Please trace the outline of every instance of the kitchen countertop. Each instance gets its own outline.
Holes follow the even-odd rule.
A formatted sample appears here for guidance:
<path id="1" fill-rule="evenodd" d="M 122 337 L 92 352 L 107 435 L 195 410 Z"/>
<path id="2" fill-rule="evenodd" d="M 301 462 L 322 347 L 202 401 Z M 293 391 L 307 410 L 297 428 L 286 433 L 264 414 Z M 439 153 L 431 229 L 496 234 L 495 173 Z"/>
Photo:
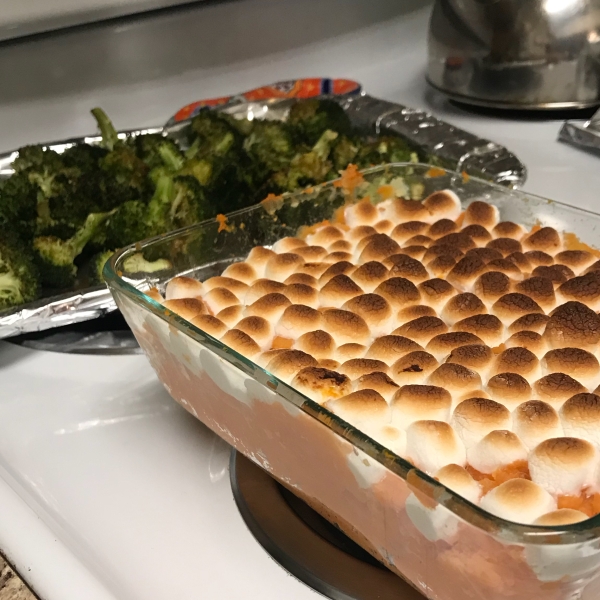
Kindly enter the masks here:
<path id="1" fill-rule="evenodd" d="M 0 600 L 35 600 L 35 597 L 19 577 L 0 555 Z"/>

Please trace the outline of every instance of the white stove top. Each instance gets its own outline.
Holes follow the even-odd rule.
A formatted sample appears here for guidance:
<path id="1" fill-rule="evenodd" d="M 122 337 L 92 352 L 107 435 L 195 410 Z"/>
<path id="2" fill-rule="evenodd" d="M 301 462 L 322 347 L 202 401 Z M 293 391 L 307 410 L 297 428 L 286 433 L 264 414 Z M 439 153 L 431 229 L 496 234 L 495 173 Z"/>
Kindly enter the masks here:
<path id="1" fill-rule="evenodd" d="M 318 596 L 274 563 L 248 532 L 233 502 L 227 471 L 229 448 L 170 400 L 142 356 L 69 356 L 28 350 L 0 342 L 0 549 L 45 600 L 210 599 L 307 600 Z M 86 134 L 93 128 L 88 109 L 101 104 L 121 128 L 161 124 L 181 106 L 198 98 L 223 95 L 282 79 L 319 75 L 355 78 L 373 95 L 411 105 L 428 107 L 446 120 L 507 146 L 530 168 L 526 190 L 599 211 L 600 159 L 556 142 L 560 121 L 527 122 L 478 116 L 456 108 L 427 88 L 424 79 L 428 2 L 387 0 L 308 0 L 301 2 L 270 0 L 243 0 L 202 6 L 125 25 L 117 24 L 0 47 L 0 77 L 4 83 L 0 100 L 1 151 L 23 144 Z"/>

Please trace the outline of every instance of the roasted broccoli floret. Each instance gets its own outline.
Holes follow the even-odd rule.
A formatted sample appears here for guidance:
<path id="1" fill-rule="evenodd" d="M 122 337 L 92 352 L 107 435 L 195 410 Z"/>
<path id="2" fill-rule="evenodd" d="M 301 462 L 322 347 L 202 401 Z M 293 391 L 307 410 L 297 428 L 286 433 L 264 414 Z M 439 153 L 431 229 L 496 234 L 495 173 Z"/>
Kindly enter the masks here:
<path id="1" fill-rule="evenodd" d="M 344 169 L 355 160 L 360 148 L 360 142 L 344 135 L 340 135 L 335 142 L 331 155 L 331 159 L 333 163 L 334 172 L 332 176 L 337 177 L 339 171 Z"/>
<path id="2" fill-rule="evenodd" d="M 56 236 L 39 236 L 34 239 L 33 246 L 40 271 L 41 280 L 44 285 L 54 288 L 68 288 L 74 284 L 77 273 L 77 268 L 74 261 L 81 253 L 88 242 L 92 239 L 99 229 L 110 216 L 110 213 L 91 213 L 86 219 L 82 227 L 68 240 L 63 240 Z"/>
<path id="3" fill-rule="evenodd" d="M 351 135 L 351 124 L 349 119 L 342 107 L 334 101 L 330 100 L 307 99 L 296 103 L 291 107 L 287 122 L 289 125 L 295 142 L 314 145 L 325 131 L 329 129 L 345 135 Z"/>
<path id="4" fill-rule="evenodd" d="M 38 187 L 30 181 L 27 173 L 17 172 L 7 179 L 0 181 L 0 227 L 13 232 L 24 240 L 31 240 L 35 233 L 38 213 Z"/>
<path id="5" fill-rule="evenodd" d="M 251 158 L 264 166 L 267 170 L 272 172 L 281 170 L 287 167 L 294 156 L 296 151 L 288 128 L 284 123 L 267 121 L 259 121 L 254 124 L 252 131 L 248 137 L 244 140 L 244 148 Z"/>
<path id="6" fill-rule="evenodd" d="M 360 168 L 364 168 L 390 162 L 407 162 L 411 160 L 411 156 L 413 152 L 406 142 L 400 138 L 395 136 L 386 136 L 365 144 L 359 151 L 356 157 L 356 163 Z"/>
<path id="7" fill-rule="evenodd" d="M 66 149 L 61 156 L 63 162 L 65 166 L 79 168 L 83 175 L 98 168 L 99 161 L 106 156 L 108 150 L 98 145 L 94 145 L 83 143 L 78 143 Z"/>
<path id="8" fill-rule="evenodd" d="M 229 120 L 222 117 L 217 111 L 205 110 L 199 113 L 192 121 L 190 125 L 190 150 L 194 148 L 194 156 L 222 156 L 232 151 L 236 152 L 240 150 L 242 140 L 238 129 L 234 128 Z"/>
<path id="9" fill-rule="evenodd" d="M 311 150 L 305 153 L 296 155 L 292 160 L 287 171 L 281 171 L 275 174 L 273 180 L 283 191 L 292 191 L 310 185 L 324 181 L 332 168 L 332 162 L 328 159 L 331 149 L 331 145 L 338 136 L 337 132 L 326 130 Z"/>
<path id="10" fill-rule="evenodd" d="M 105 264 L 112 256 L 116 252 L 113 250 L 105 250 L 94 255 L 90 260 L 87 266 L 90 274 L 90 283 L 96 284 L 100 284 L 104 283 L 103 275 L 102 275 Z"/>
<path id="11" fill-rule="evenodd" d="M 37 270 L 32 259 L 31 253 L 28 248 L 12 231 L 0 230 L 0 310 L 4 310 L 36 299 L 39 294 L 39 279 Z"/>

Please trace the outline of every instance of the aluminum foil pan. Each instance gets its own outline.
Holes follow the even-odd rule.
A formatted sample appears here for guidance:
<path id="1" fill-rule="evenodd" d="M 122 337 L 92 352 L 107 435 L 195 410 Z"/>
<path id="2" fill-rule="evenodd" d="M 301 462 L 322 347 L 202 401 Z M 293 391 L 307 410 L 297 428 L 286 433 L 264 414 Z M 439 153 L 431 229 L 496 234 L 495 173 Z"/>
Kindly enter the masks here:
<path id="1" fill-rule="evenodd" d="M 234 96 L 195 102 L 184 107 L 162 127 L 119 132 L 120 137 L 158 132 L 183 142 L 186 124 L 200 111 L 207 108 L 224 111 L 240 117 L 281 120 L 285 118 L 291 105 L 297 98 L 324 97 L 335 99 L 344 107 L 354 125 L 366 134 L 391 134 L 403 137 L 427 156 L 429 161 L 454 170 L 467 172 L 509 187 L 519 187 L 526 180 L 526 169 L 516 156 L 503 147 L 445 123 L 426 112 L 368 96 L 363 93 L 359 84 L 350 80 L 304 79 L 278 83 Z M 96 318 L 117 309 L 107 288 L 93 287 L 67 293 L 26 304 L 0 313 L 0 339 L 55 328 Z M 45 146 L 60 153 L 76 143 L 98 143 L 101 139 L 97 135 L 49 143 Z M 0 178 L 12 174 L 12 163 L 17 155 L 17 151 L 0 154 Z"/>
<path id="2" fill-rule="evenodd" d="M 566 121 L 561 128 L 558 139 L 564 142 L 596 154 L 600 154 L 600 109 L 591 117 L 591 119 L 585 122 L 571 121 Z"/>

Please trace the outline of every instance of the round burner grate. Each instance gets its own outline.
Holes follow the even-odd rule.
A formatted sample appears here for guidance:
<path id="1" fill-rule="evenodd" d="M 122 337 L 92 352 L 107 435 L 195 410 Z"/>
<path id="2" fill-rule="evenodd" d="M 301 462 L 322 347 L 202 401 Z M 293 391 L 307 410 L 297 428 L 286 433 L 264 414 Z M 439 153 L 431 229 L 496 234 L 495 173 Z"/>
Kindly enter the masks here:
<path id="1" fill-rule="evenodd" d="M 230 475 L 233 494 L 241 515 L 252 534 L 263 547 L 277 562 L 298 579 L 325 596 L 334 600 L 424 600 L 421 594 L 377 561 L 373 557 L 257 466 L 240 454 L 234 451 L 230 462 Z"/>

